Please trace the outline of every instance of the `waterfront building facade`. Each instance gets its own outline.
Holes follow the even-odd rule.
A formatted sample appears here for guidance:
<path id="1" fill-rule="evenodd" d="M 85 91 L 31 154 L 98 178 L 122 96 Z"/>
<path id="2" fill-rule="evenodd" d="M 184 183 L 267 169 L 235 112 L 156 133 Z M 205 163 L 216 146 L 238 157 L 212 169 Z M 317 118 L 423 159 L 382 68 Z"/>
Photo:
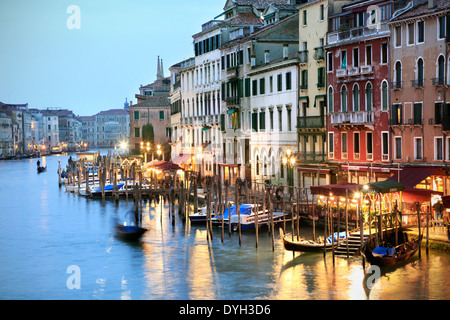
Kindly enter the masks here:
<path id="1" fill-rule="evenodd" d="M 441 191 L 448 195 L 450 188 L 450 182 L 448 166 L 450 162 L 450 104 L 449 100 L 450 70 L 450 3 L 444 0 L 414 1 L 395 12 L 394 16 L 389 25 L 391 33 L 390 51 L 391 55 L 390 67 L 392 84 L 390 92 L 391 98 L 390 138 L 389 145 L 391 152 L 391 160 L 403 168 L 402 173 L 418 168 L 423 171 L 428 169 L 426 176 L 418 176 L 418 180 L 414 181 L 414 186 Z"/>
<path id="2" fill-rule="evenodd" d="M 382 1 L 373 6 L 373 0 L 346 3 L 342 8 L 342 13 L 330 15 L 326 46 L 327 102 L 328 109 L 327 120 L 328 162 L 335 165 L 338 174 L 336 183 L 346 182 L 362 184 L 388 178 L 395 168 L 392 165 L 389 144 L 389 83 L 390 79 L 389 66 L 390 61 L 389 52 L 389 45 L 390 33 L 388 23 L 393 11 L 393 1 Z"/>

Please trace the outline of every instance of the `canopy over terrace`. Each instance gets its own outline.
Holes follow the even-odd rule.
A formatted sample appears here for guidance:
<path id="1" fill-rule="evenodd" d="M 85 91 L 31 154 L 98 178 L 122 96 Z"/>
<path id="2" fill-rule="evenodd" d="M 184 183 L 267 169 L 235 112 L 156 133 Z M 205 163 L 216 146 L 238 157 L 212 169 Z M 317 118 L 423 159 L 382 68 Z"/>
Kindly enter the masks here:
<path id="1" fill-rule="evenodd" d="M 392 193 L 402 191 L 405 189 L 405 186 L 393 180 L 384 180 L 386 181 L 382 181 L 370 183 L 359 187 L 359 191 L 367 193 Z"/>
<path id="2" fill-rule="evenodd" d="M 359 187 L 361 187 L 361 185 L 350 183 L 346 183 L 348 184 L 340 184 L 324 185 L 312 186 L 310 187 L 311 191 L 311 194 L 314 194 L 328 196 L 330 195 L 330 193 L 337 196 L 341 196 L 345 197 L 346 195 L 350 196 L 354 193 L 359 191 Z"/>

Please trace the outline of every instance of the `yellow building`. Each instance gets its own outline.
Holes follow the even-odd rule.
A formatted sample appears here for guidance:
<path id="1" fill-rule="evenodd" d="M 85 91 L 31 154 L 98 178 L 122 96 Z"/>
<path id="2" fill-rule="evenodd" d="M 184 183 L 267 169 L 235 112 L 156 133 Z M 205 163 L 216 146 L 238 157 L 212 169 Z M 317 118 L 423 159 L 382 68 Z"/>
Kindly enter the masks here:
<path id="1" fill-rule="evenodd" d="M 349 2 L 348 0 L 314 0 L 299 6 L 299 90 L 299 107 L 297 120 L 298 140 L 298 165 L 297 170 L 299 185 L 304 188 L 313 185 L 335 183 L 332 172 L 326 165 L 326 55 L 325 51 L 326 41 L 326 36 L 328 29 L 328 16 L 341 11 L 342 5 Z"/>

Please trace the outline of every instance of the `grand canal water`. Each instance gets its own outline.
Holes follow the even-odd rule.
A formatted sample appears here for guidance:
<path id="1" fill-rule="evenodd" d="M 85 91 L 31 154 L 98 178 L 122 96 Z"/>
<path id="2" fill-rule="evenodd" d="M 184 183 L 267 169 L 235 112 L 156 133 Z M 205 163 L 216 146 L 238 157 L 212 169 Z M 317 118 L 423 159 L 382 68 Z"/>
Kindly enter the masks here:
<path id="1" fill-rule="evenodd" d="M 114 219 L 124 220 L 133 206 L 133 202 L 120 201 L 118 207 L 112 201 L 89 200 L 64 191 L 64 187 L 59 188 L 56 173 L 59 159 L 64 166 L 69 156 L 46 156 L 40 160 L 48 166 L 48 171 L 41 174 L 36 173 L 36 159 L 0 161 L 0 299 L 66 300 L 173 299 L 222 299 L 278 299 L 364 300 L 369 299 L 450 299 L 450 254 L 431 250 L 428 256 L 422 251 L 421 259 L 416 255 L 411 262 L 403 266 L 383 273 L 371 290 L 363 286 L 364 274 L 360 256 L 349 259 L 336 258 L 334 266 L 331 253 L 324 259 L 323 254 L 295 254 L 285 251 L 277 233 L 275 239 L 275 251 L 272 250 L 271 237 L 265 232 L 260 233 L 258 250 L 255 246 L 255 233 L 243 233 L 241 247 L 236 233 L 230 238 L 227 233 L 222 244 L 220 231 L 216 229 L 212 242 L 208 242 L 204 227 L 185 224 L 177 214 L 174 227 L 169 217 L 167 205 L 163 207 L 163 214 L 159 205 L 145 205 L 143 223 L 149 230 L 139 244 L 131 244 L 115 238 L 113 230 Z M 73 265 L 79 272 L 80 287 L 71 289 L 68 280 L 73 274 Z M 303 226 L 301 232 L 308 236 L 312 231 Z"/>

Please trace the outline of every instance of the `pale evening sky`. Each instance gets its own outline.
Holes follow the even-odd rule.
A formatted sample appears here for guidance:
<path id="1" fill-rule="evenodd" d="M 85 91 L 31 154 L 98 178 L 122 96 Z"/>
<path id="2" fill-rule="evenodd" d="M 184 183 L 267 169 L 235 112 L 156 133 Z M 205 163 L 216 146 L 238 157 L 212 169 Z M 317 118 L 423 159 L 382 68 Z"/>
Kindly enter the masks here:
<path id="1" fill-rule="evenodd" d="M 168 0 L 164 1 L 150 0 L 41 0 L 37 1 L 25 0 L 0 0 L 0 103 L 28 103 L 30 108 L 58 107 L 73 110 L 77 116 L 93 115 L 100 111 L 115 108 L 122 108 L 126 98 L 136 103 L 135 95 L 138 91 L 139 86 L 153 82 L 156 78 L 157 64 L 157 56 L 163 59 L 165 76 L 169 75 L 169 66 L 193 56 L 192 35 L 201 31 L 201 25 L 220 14 L 226 1 L 222 0 Z M 80 12 L 79 19 L 75 21 L 74 11 L 66 12 L 71 5 L 77 6 Z M 79 21 L 79 29 L 70 29 L 67 24 L 67 19 L 72 27 Z"/>

